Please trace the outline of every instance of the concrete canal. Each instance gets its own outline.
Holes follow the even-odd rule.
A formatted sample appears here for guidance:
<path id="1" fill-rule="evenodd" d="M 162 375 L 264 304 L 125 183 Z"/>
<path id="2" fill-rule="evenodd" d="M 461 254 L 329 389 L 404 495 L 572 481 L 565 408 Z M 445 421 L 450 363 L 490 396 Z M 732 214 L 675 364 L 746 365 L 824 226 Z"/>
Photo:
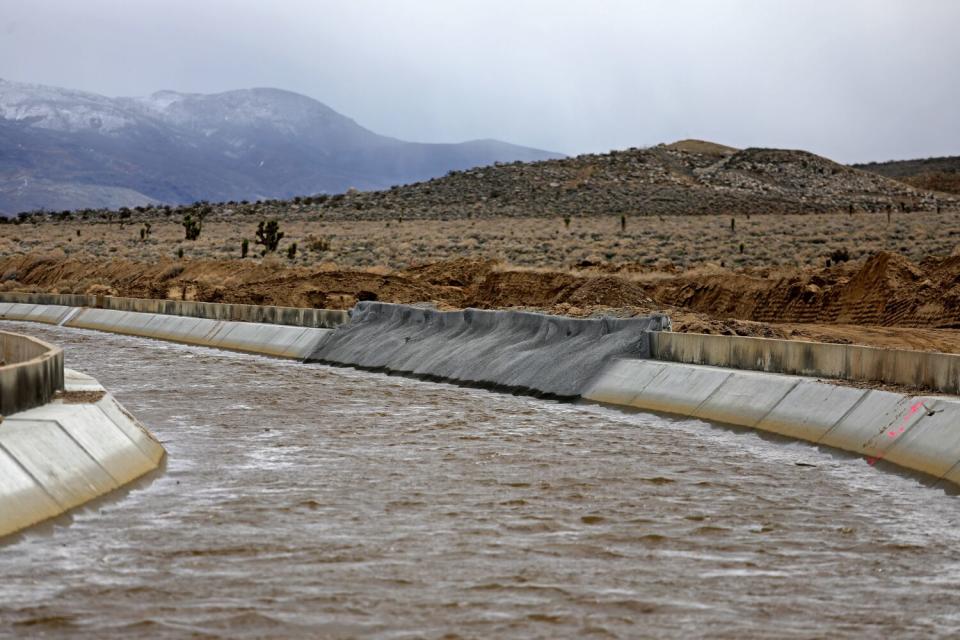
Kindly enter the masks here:
<path id="1" fill-rule="evenodd" d="M 878 470 L 859 458 L 820 451 L 811 445 L 685 420 L 551 401 L 68 328 L 6 321 L 2 328 L 36 336 L 65 348 L 67 366 L 93 375 L 161 440 L 169 453 L 167 469 L 126 492 L 8 541 L 0 550 L 0 634 L 115 637 L 147 634 L 174 637 L 736 637 L 951 636 L 960 626 L 960 502 L 911 478 Z"/>

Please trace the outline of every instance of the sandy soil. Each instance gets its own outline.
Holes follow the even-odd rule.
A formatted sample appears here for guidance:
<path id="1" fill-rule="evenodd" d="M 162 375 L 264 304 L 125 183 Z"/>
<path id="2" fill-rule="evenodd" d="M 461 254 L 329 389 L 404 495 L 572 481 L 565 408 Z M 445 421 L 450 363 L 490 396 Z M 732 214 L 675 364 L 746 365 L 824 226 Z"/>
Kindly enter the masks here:
<path id="1" fill-rule="evenodd" d="M 339 268 L 404 268 L 412 264 L 462 258 L 497 260 L 511 266 L 567 270 L 594 264 L 629 264 L 633 270 L 663 270 L 669 273 L 711 264 L 728 268 L 784 266 L 789 267 L 824 266 L 832 254 L 846 252 L 851 260 L 863 259 L 879 251 L 895 252 L 917 263 L 928 255 L 951 255 L 960 240 L 960 215 L 954 213 L 892 213 L 888 224 L 886 213 L 740 216 L 628 216 L 623 231 L 620 216 L 572 217 L 568 228 L 561 216 L 546 218 L 494 218 L 439 220 L 326 221 L 318 215 L 295 210 L 283 212 L 281 228 L 285 235 L 280 245 L 282 263 L 316 268 L 328 262 Z M 0 256 L 22 253 L 81 258 L 122 258 L 149 262 L 176 257 L 180 248 L 187 259 L 216 259 L 239 258 L 243 238 L 250 240 L 250 261 L 261 261 L 254 234 L 260 217 L 219 215 L 206 221 L 199 240 L 186 242 L 180 219 L 158 215 L 140 219 L 136 213 L 131 221 L 80 220 L 0 225 Z M 294 241 L 299 246 L 294 260 L 287 260 L 285 252 Z M 150 222 L 150 234 L 142 241 L 139 232 Z"/>
<path id="2" fill-rule="evenodd" d="M 659 312 L 669 313 L 677 331 L 799 339 L 960 353 L 960 283 L 960 257 L 929 258 L 917 264 L 899 255 L 881 252 L 863 261 L 852 261 L 828 268 L 754 267 L 731 270 L 711 264 L 691 270 L 655 270 L 632 264 L 601 263 L 574 270 L 520 268 L 492 260 L 457 259 L 393 269 L 381 266 L 363 269 L 340 268 L 330 263 L 297 266 L 275 256 L 260 260 L 223 259 L 201 260 L 161 258 L 151 261 L 111 258 L 23 255 L 0 258 L 0 289 L 11 291 L 49 291 L 349 309 L 359 300 L 433 304 L 441 308 L 521 308 L 575 316 L 606 314 L 623 316 Z"/>

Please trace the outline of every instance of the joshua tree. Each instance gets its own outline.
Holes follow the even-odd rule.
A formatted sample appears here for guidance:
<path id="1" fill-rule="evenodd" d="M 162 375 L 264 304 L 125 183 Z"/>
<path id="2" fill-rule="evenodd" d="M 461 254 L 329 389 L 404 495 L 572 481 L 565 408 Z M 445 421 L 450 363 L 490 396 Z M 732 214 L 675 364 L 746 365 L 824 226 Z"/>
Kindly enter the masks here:
<path id="1" fill-rule="evenodd" d="M 188 213 L 184 216 L 182 223 L 185 230 L 185 240 L 194 241 L 198 239 L 202 230 L 202 216 L 198 215 L 195 219 L 192 214 Z"/>
<path id="2" fill-rule="evenodd" d="M 571 219 L 570 215 L 565 215 L 563 219 L 564 223 L 566 229 L 569 229 L 571 221 Z"/>
<path id="3" fill-rule="evenodd" d="M 620 220 L 621 232 L 625 232 L 626 226 L 626 218 L 625 214 L 621 214 Z"/>
<path id="4" fill-rule="evenodd" d="M 249 247 L 249 239 L 244 238 L 241 243 L 241 258 L 246 258 L 248 253 Z"/>
<path id="5" fill-rule="evenodd" d="M 288 246 L 287 252 L 287 256 L 289 260 L 294 260 L 296 255 L 297 249 L 297 243 L 295 242 Z"/>
<path id="6" fill-rule="evenodd" d="M 256 243 L 265 246 L 260 255 L 264 255 L 269 252 L 275 252 L 280 242 L 284 236 L 284 233 L 279 231 L 279 226 L 277 220 L 271 220 L 267 222 L 260 220 L 256 233 Z"/>

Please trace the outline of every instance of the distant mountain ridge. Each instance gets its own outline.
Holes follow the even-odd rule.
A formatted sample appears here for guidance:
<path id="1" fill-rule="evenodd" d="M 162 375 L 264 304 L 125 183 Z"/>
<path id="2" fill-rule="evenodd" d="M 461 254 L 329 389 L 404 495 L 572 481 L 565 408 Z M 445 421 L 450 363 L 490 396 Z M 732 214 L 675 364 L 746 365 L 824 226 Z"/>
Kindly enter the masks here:
<path id="1" fill-rule="evenodd" d="M 318 101 L 292 92 L 264 87 L 206 95 L 161 91 L 143 98 L 110 98 L 92 93 L 0 80 L 0 214 L 43 208 L 50 210 L 130 206 L 159 202 L 182 203 L 200 200 L 252 200 L 356 189 L 380 189 L 443 175 L 450 171 L 510 161 L 532 161 L 563 157 L 554 153 L 491 140 L 479 140 L 454 144 L 411 143 L 374 133 Z"/>

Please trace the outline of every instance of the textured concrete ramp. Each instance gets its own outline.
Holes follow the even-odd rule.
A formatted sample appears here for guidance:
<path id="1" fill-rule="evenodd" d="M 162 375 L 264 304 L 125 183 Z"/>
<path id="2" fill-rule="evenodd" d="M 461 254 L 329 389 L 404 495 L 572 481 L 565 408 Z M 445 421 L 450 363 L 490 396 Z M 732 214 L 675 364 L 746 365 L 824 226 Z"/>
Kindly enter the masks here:
<path id="1" fill-rule="evenodd" d="M 351 323 L 337 328 L 324 337 L 307 360 L 417 375 L 439 379 L 565 397 L 578 397 L 586 384 L 606 367 L 610 360 L 618 356 L 647 357 L 649 353 L 649 331 L 667 329 L 670 320 L 664 316 L 622 319 L 604 318 L 578 319 L 523 312 L 473 310 L 446 312 L 378 302 L 361 302 L 354 310 Z"/>

